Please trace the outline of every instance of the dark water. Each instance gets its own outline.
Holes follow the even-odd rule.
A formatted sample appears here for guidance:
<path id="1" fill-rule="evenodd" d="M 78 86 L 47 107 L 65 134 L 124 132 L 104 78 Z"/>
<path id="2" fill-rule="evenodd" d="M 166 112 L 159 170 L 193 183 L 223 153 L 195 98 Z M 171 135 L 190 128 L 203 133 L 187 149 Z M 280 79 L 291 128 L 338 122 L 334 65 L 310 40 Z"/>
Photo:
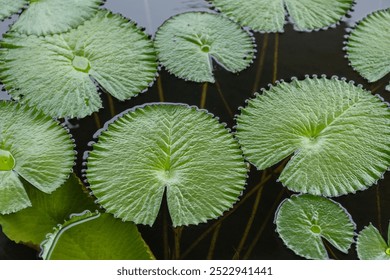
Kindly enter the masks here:
<path id="1" fill-rule="evenodd" d="M 229 73 L 216 65 L 215 72 L 217 83 L 208 85 L 205 108 L 217 116 L 230 127 L 234 126 L 234 115 L 238 113 L 238 108 L 245 105 L 245 100 L 253 96 L 253 92 L 273 82 L 274 78 L 288 81 L 294 76 L 302 79 L 307 74 L 312 74 L 344 77 L 380 94 L 386 101 L 390 102 L 390 93 L 384 90 L 390 75 L 373 84 L 369 84 L 349 67 L 342 48 L 346 29 L 370 12 L 390 6 L 390 0 L 358 0 L 354 10 L 346 22 L 322 32 L 302 33 L 294 31 L 291 25 L 286 25 L 284 34 L 255 34 L 257 46 L 257 58 L 249 68 L 238 75 Z M 98 118 L 92 116 L 79 120 L 69 120 L 79 153 L 79 156 L 75 172 L 81 175 L 83 152 L 89 149 L 88 145 L 97 129 L 114 115 L 126 109 L 149 102 L 167 101 L 184 103 L 201 106 L 202 84 L 187 82 L 176 78 L 161 69 L 159 80 L 146 92 L 126 102 L 114 102 L 115 113 L 109 110 L 107 96 L 102 93 L 105 107 L 97 113 Z M 247 196 L 260 181 L 263 173 L 251 169 L 247 188 L 240 200 L 247 198 L 237 210 L 222 222 L 218 234 L 213 231 L 190 251 L 186 252 L 199 236 L 213 226 L 216 221 L 196 226 L 185 227 L 182 232 L 180 253 L 187 253 L 183 258 L 192 259 L 204 259 L 208 257 L 212 236 L 216 237 L 215 248 L 212 259 L 231 259 L 236 252 L 241 238 L 252 211 L 256 195 Z M 285 247 L 275 231 L 273 220 L 275 209 L 283 198 L 289 197 L 291 193 L 276 182 L 277 177 L 275 173 L 266 184 L 247 240 L 240 255 L 243 259 L 250 248 L 251 253 L 247 257 L 251 259 L 300 259 L 294 253 Z M 207 11 L 209 7 L 207 1 L 197 0 L 180 1 L 176 0 L 108 0 L 104 6 L 138 22 L 152 36 L 160 24 L 172 15 L 187 11 Z M 390 216 L 390 174 L 386 173 L 385 178 L 367 190 L 353 195 L 348 195 L 333 199 L 342 204 L 353 217 L 359 231 L 371 222 L 386 236 L 387 226 Z M 142 234 L 158 259 L 173 258 L 175 249 L 173 229 L 164 226 L 164 210 L 162 210 L 153 228 L 140 226 Z M 16 245 L 0 234 L 0 259 L 36 258 L 36 253 L 22 245 Z M 344 259 L 356 259 L 356 253 L 353 246 L 348 256 L 333 249 L 334 255 L 330 253 L 331 258 Z M 0 32 L 3 33 L 14 18 L 0 24 Z M 164 231 L 168 232 L 167 238 L 168 248 L 164 249 Z M 0 99 L 8 98 L 5 92 L 0 92 Z M 275 168 L 269 168 L 266 173 L 271 174 Z M 159 94 L 159 85 L 163 91 L 163 95 Z"/>

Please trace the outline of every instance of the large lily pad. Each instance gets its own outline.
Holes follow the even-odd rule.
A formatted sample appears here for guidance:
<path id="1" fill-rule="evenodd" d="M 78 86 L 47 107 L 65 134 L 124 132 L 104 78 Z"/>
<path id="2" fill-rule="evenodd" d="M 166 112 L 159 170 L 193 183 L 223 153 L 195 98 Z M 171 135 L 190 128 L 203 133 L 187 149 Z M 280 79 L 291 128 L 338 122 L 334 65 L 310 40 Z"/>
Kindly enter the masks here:
<path id="1" fill-rule="evenodd" d="M 160 62 L 165 66 L 168 71 L 181 78 L 197 82 L 214 82 L 213 69 L 213 63 L 218 62 L 229 71 L 235 73 L 247 68 L 253 60 L 254 56 L 254 44 L 250 35 L 233 22 L 222 16 L 214 14 L 195 12 L 190 12 L 175 16 L 165 22 L 156 33 L 155 44 Z"/>
<path id="2" fill-rule="evenodd" d="M 329 79 L 325 78 L 309 77 L 301 81 L 294 79 L 289 83 L 280 82 L 248 102 L 247 107 L 243 109 L 237 119 L 237 136 L 244 152 L 249 161 L 259 169 L 265 169 L 277 163 L 287 157 L 292 156 L 280 176 L 279 180 L 292 191 L 328 196 L 337 196 L 366 189 L 380 179 L 390 165 L 390 112 L 387 105 L 380 98 L 353 84 L 336 78 Z"/>
<path id="3" fill-rule="evenodd" d="M 152 225 L 157 217 L 164 193 L 166 193 L 170 215 L 174 226 L 197 224 L 219 216 L 236 202 L 245 185 L 247 169 L 239 146 L 225 127 L 209 114 L 186 105 L 164 104 L 154 104 L 130 111 L 113 122 L 100 136 L 88 158 L 87 178 L 94 195 L 98 198 L 97 202 L 101 204 L 107 211 L 124 220 L 142 224 Z"/>
<path id="4" fill-rule="evenodd" d="M 357 24 L 349 36 L 346 51 L 347 49 L 348 58 L 353 68 L 370 82 L 374 82 L 380 79 L 389 73 L 390 73 L 390 53 L 389 49 L 390 41 L 390 9 L 378 11 L 371 14 Z M 390 84 L 385 88 L 390 91 Z"/>
<path id="5" fill-rule="evenodd" d="M 0 0 L 0 20 L 3 20 L 8 17 L 22 9 L 24 5 L 28 4 L 28 0 Z"/>
<path id="6" fill-rule="evenodd" d="M 130 222 L 124 222 L 114 218 L 108 214 L 86 212 L 79 215 L 73 215 L 71 219 L 59 227 L 51 234 L 47 238 L 42 244 L 42 250 L 41 255 L 43 259 L 48 260 L 141 260 L 154 259 L 154 256 L 138 231 L 136 226 Z"/>
<path id="7" fill-rule="evenodd" d="M 52 117 L 84 117 L 98 110 L 103 106 L 94 81 L 119 100 L 131 98 L 147 88 L 154 79 L 157 71 L 157 64 L 153 44 L 146 34 L 133 23 L 118 15 L 113 14 L 108 11 L 99 11 L 96 16 L 79 27 L 67 33 L 45 37 L 27 36 L 21 36 L 12 32 L 5 35 L 3 40 L 0 44 L 0 62 L 0 78 L 11 96 L 41 110 Z"/>
<path id="8" fill-rule="evenodd" d="M 73 149 L 74 144 L 66 130 L 55 121 L 39 112 L 17 104 L 12 102 L 0 101 L 0 205 L 0 214 L 7 214 L 15 212 L 32 205 L 30 201 L 19 177 L 27 181 L 42 192 L 51 193 L 65 182 L 69 175 L 73 166 L 75 154 Z"/>
<path id="9" fill-rule="evenodd" d="M 236 0 L 209 0 L 218 10 L 245 26 L 247 26 L 256 31 L 273 32 L 283 32 L 283 27 L 285 23 L 286 10 L 290 16 L 296 30 L 301 31 L 310 31 L 325 28 L 340 21 L 345 14 L 350 10 L 354 0 L 262 0 L 248 0 L 244 1 Z"/>
<path id="10" fill-rule="evenodd" d="M 388 244 L 381 235 L 377 228 L 376 228 L 371 224 L 363 229 L 358 235 L 357 244 L 357 251 L 359 259 L 364 260 L 390 260 L 390 224 L 389 222 L 388 235 Z"/>
<path id="11" fill-rule="evenodd" d="M 33 206 L 15 213 L 6 215 L 0 215 L 0 223 L 2 230 L 8 238 L 18 243 L 24 243 L 38 247 L 41 242 L 45 239 L 47 233 L 52 232 L 53 228 L 60 224 L 64 223 L 66 219 L 68 219 L 71 214 L 83 212 L 85 210 L 95 210 L 97 206 L 92 198 L 88 196 L 80 180 L 73 173 L 63 185 L 51 194 L 46 194 L 38 190 L 28 183 L 24 182 L 28 196 Z"/>
<path id="12" fill-rule="evenodd" d="M 275 222 L 277 227 L 277 231 L 287 247 L 294 251 L 296 254 L 309 259 L 328 259 L 328 254 L 322 239 L 326 240 L 340 251 L 347 253 L 354 240 L 354 235 L 355 225 L 347 211 L 339 204 L 331 200 L 321 197 L 309 195 L 298 195 L 285 200 L 281 203 L 275 217 Z"/>

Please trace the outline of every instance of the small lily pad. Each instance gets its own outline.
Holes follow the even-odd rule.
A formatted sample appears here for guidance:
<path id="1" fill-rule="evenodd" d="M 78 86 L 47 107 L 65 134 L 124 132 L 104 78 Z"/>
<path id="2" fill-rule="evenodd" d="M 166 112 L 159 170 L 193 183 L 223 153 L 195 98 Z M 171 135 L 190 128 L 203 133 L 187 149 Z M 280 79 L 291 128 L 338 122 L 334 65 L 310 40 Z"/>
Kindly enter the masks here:
<path id="1" fill-rule="evenodd" d="M 31 206 L 31 203 L 21 181 L 20 177 L 27 181 L 40 191 L 49 194 L 62 185 L 68 177 L 72 169 L 75 155 L 73 148 L 74 144 L 66 130 L 55 121 L 39 112 L 17 104 L 12 102 L 0 101 L 0 189 L 0 214 L 9 214 Z"/>
<path id="2" fill-rule="evenodd" d="M 0 0 L 0 20 L 4 20 L 5 18 L 9 17 L 20 10 L 21 9 L 28 3 L 28 0 Z"/>
<path id="3" fill-rule="evenodd" d="M 47 239 L 41 244 L 42 248 L 41 257 L 46 260 L 149 260 L 155 258 L 138 231 L 136 226 L 130 222 L 123 222 L 115 218 L 108 214 L 86 212 L 79 215 L 73 215 L 70 220 L 66 222 L 55 230 L 52 234 L 48 235 Z"/>
<path id="4" fill-rule="evenodd" d="M 12 11 L 15 12 L 23 6 L 27 1 L 29 4 L 28 8 L 20 15 L 19 19 L 15 22 L 11 28 L 13 31 L 29 35 L 46 35 L 65 32 L 76 27 L 92 17 L 93 17 L 104 0 L 34 0 L 24 1 L 16 0 L 16 2 L 24 2 L 19 4 L 19 8 L 16 10 L 16 3 L 11 6 L 15 7 Z M 9 2 L 15 2 L 15 0 L 5 0 Z"/>
<path id="5" fill-rule="evenodd" d="M 62 187 L 59 188 L 51 194 L 46 194 L 38 190 L 27 182 L 23 182 L 32 205 L 31 207 L 24 209 L 16 213 L 5 215 L 0 215 L 0 224 L 4 233 L 10 239 L 17 243 L 24 243 L 38 247 L 41 242 L 45 239 L 47 233 L 51 232 L 57 225 L 65 222 L 71 214 L 83 212 L 85 210 L 96 210 L 97 206 L 92 198 L 88 196 L 86 190 L 83 190 L 83 185 L 76 175 L 72 174 Z"/>
<path id="6" fill-rule="evenodd" d="M 354 240 L 354 235 L 355 225 L 347 211 L 339 204 L 331 200 L 322 197 L 310 195 L 299 195 L 283 201 L 276 212 L 275 221 L 279 235 L 287 247 L 294 251 L 296 254 L 309 259 L 328 259 L 328 254 L 322 239 L 326 240 L 336 248 L 346 254 Z"/>
<path id="7" fill-rule="evenodd" d="M 220 15 L 197 12 L 190 12 L 175 16 L 165 22 L 156 33 L 155 44 L 159 59 L 168 71 L 181 78 L 197 82 L 214 82 L 213 69 L 213 60 L 221 65 L 229 71 L 235 73 L 245 69 L 250 65 L 254 58 L 254 45 L 253 40 L 247 32 L 241 29 L 239 25 Z"/>
<path id="8" fill-rule="evenodd" d="M 300 81 L 294 78 L 290 83 L 282 81 L 249 101 L 247 107 L 242 109 L 237 119 L 237 137 L 248 160 L 260 170 L 270 167 L 287 157 L 292 156 L 290 160 L 281 173 L 279 180 L 292 191 L 327 196 L 337 196 L 363 190 L 377 182 L 383 175 L 390 165 L 390 112 L 387 104 L 378 97 L 360 87 L 334 77 L 330 79 L 313 77 L 308 77 L 304 80 Z"/>
<path id="9" fill-rule="evenodd" d="M 357 251 L 359 259 L 364 260 L 390 260 L 390 224 L 389 222 L 388 235 L 388 244 L 381 235 L 377 228 L 376 228 L 371 224 L 363 229 L 358 235 L 357 244 Z"/>
<path id="10" fill-rule="evenodd" d="M 186 105 L 168 104 L 152 104 L 127 112 L 108 126 L 107 130 L 102 132 L 88 157 L 87 177 L 91 189 L 101 205 L 110 213 L 126 221 L 132 221 L 138 224 L 152 225 L 156 219 L 165 191 L 170 215 L 174 226 L 197 224 L 220 216 L 224 211 L 229 210 L 237 200 L 244 188 L 247 174 L 247 169 L 239 146 L 227 129 L 208 113 Z"/>
<path id="11" fill-rule="evenodd" d="M 370 82 L 374 82 L 379 80 L 390 72 L 390 54 L 389 50 L 390 40 L 390 9 L 375 12 L 366 17 L 355 26 L 348 38 L 347 47 L 346 47 L 348 58 L 352 66 L 356 71 Z M 385 88 L 390 92 L 390 84 Z"/>
<path id="12" fill-rule="evenodd" d="M 67 33 L 43 37 L 29 36 L 22 36 L 12 32 L 4 35 L 4 39 L 0 44 L 0 78 L 11 96 L 32 107 L 36 108 L 53 117 L 84 117 L 100 109 L 102 104 L 95 82 L 119 100 L 129 99 L 148 88 L 155 78 L 157 70 L 156 57 L 152 41 L 135 24 L 120 16 L 103 10 L 97 13 L 95 17 Z"/>
<path id="13" fill-rule="evenodd" d="M 209 0 L 217 9 L 231 18 L 243 25 L 247 26 L 256 31 L 271 32 L 283 32 L 283 27 L 285 23 L 286 10 L 290 16 L 296 30 L 301 31 L 310 31 L 325 28 L 340 21 L 345 14 L 351 9 L 354 0 L 262 0 L 248 0 L 244 1 L 236 0 Z"/>

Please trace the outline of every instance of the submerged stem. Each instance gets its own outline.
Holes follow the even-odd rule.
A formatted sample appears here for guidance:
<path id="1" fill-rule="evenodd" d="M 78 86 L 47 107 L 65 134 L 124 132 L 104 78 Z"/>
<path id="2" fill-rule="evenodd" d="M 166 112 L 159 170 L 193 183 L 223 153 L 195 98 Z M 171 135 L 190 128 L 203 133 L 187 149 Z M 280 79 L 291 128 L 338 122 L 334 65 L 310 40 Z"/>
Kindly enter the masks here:
<path id="1" fill-rule="evenodd" d="M 113 117 L 117 115 L 115 108 L 114 102 L 112 97 L 110 93 L 106 92 L 108 100 L 109 109 L 110 111 L 111 117 Z"/>
<path id="2" fill-rule="evenodd" d="M 376 198 L 377 212 L 378 226 L 379 232 L 383 233 L 382 228 L 382 222 L 381 207 L 380 194 L 379 185 L 377 185 L 376 188 Z M 390 240 L 389 241 L 390 243 Z"/>
<path id="3" fill-rule="evenodd" d="M 203 83 L 202 88 L 202 89 L 200 105 L 200 108 L 203 109 L 205 108 L 206 100 L 207 96 L 208 84 L 207 82 Z"/>
<path id="4" fill-rule="evenodd" d="M 159 99 L 160 102 L 164 102 L 165 100 L 163 88 L 162 84 L 162 80 L 161 75 L 157 78 L 157 87 Z"/>
<path id="5" fill-rule="evenodd" d="M 273 77 L 272 82 L 275 83 L 277 79 L 278 67 L 278 62 L 279 44 L 279 34 L 277 33 L 275 33 L 275 37 L 274 54 L 273 72 Z"/>
<path id="6" fill-rule="evenodd" d="M 225 107 L 228 112 L 229 116 L 232 118 L 234 117 L 233 113 L 227 101 L 224 96 L 219 83 L 216 79 L 215 83 L 217 91 L 218 92 L 221 99 Z"/>
<path id="7" fill-rule="evenodd" d="M 164 207 L 163 214 L 163 241 L 164 255 L 164 259 L 167 260 L 169 259 L 169 247 L 168 230 L 168 215 L 166 207 Z"/>
<path id="8" fill-rule="evenodd" d="M 208 253 L 207 258 L 209 260 L 213 259 L 213 257 L 216 245 L 220 230 L 222 224 L 220 222 L 216 227 L 212 236 Z"/>
<path id="9" fill-rule="evenodd" d="M 256 72 L 255 77 L 255 81 L 252 89 L 252 93 L 256 92 L 257 91 L 259 87 L 264 65 L 265 56 L 268 45 L 268 34 L 264 34 L 264 39 L 259 58 Z"/>
<path id="10" fill-rule="evenodd" d="M 96 112 L 94 113 L 93 114 L 94 119 L 97 129 L 99 129 L 103 126 L 101 126 L 101 122 L 98 114 Z"/>
<path id="11" fill-rule="evenodd" d="M 183 230 L 183 227 L 176 227 L 178 228 L 174 228 L 174 234 L 175 246 L 175 250 L 174 259 L 180 259 L 181 249 L 181 238 Z"/>

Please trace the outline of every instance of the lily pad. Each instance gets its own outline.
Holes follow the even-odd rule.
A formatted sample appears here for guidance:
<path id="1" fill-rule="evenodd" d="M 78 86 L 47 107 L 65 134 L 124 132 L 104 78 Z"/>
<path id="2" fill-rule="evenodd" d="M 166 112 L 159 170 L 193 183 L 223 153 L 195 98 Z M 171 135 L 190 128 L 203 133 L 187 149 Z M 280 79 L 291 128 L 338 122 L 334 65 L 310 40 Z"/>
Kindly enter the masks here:
<path id="1" fill-rule="evenodd" d="M 247 32 L 241 29 L 239 25 L 220 15 L 197 12 L 190 12 L 175 16 L 165 22 L 156 33 L 155 44 L 159 60 L 169 72 L 181 78 L 197 82 L 215 82 L 213 74 L 213 63 L 216 62 L 220 64 L 229 71 L 235 73 L 245 69 L 250 65 L 254 58 L 254 45 L 253 40 Z"/>
<path id="2" fill-rule="evenodd" d="M 79 215 L 72 216 L 70 220 L 66 222 L 58 228 L 51 234 L 47 238 L 42 244 L 42 248 L 41 257 L 46 260 L 141 260 L 154 259 L 154 256 L 138 231 L 136 226 L 130 222 L 124 222 L 114 218 L 108 214 L 86 212 Z"/>
<path id="3" fill-rule="evenodd" d="M 0 0 L 0 8 L 1 6 L 0 13 L 0 20 L 4 20 L 5 18 L 9 17 L 20 10 L 21 9 L 28 3 L 28 0 Z"/>
<path id="4" fill-rule="evenodd" d="M 217 9 L 242 25 L 247 26 L 256 31 L 271 32 L 283 32 L 283 27 L 285 23 L 286 11 L 290 16 L 295 29 L 299 31 L 308 31 L 322 29 L 339 22 L 342 18 L 352 7 L 353 0 L 262 0 L 248 0 L 244 1 L 236 0 L 209 0 Z"/>
<path id="5" fill-rule="evenodd" d="M 287 247 L 294 251 L 296 254 L 309 259 L 328 259 L 329 257 L 322 239 L 326 240 L 336 248 L 346 254 L 354 240 L 354 235 L 355 225 L 347 211 L 339 204 L 331 200 L 321 197 L 310 195 L 299 195 L 283 201 L 276 212 L 275 221 L 278 233 Z"/>
<path id="6" fill-rule="evenodd" d="M 19 4 L 19 10 L 27 1 L 29 4 L 28 8 L 20 15 L 19 19 L 15 22 L 11 28 L 13 31 L 29 35 L 46 35 L 65 32 L 76 27 L 92 17 L 93 17 L 104 0 L 32 0 L 24 1 L 16 0 L 16 2 L 24 2 Z M 16 4 L 12 11 L 16 13 Z M 9 2 L 15 2 L 15 0 L 5 0 Z"/>
<path id="7" fill-rule="evenodd" d="M 389 50 L 390 40 L 390 9 L 375 12 L 366 17 L 355 26 L 348 38 L 347 46 L 346 48 L 349 61 L 352 66 L 356 71 L 370 82 L 374 82 L 379 80 L 390 72 L 390 54 Z M 390 84 L 385 88 L 390 92 Z"/>
<path id="8" fill-rule="evenodd" d="M 73 141 L 67 131 L 51 118 L 39 112 L 17 104 L 12 102 L 0 101 L 0 189 L 0 214 L 9 214 L 31 206 L 31 203 L 20 179 L 20 177 L 27 181 L 40 191 L 48 194 L 52 192 L 62 185 L 66 180 L 71 172 L 73 166 L 75 154 Z"/>
<path id="9" fill-rule="evenodd" d="M 8 238 L 18 243 L 24 243 L 38 247 L 41 242 L 45 239 L 47 233 L 52 232 L 53 228 L 60 224 L 64 223 L 66 219 L 68 219 L 71 214 L 83 212 L 85 210 L 96 210 L 97 206 L 92 198 L 89 197 L 81 182 L 76 175 L 72 174 L 64 185 L 51 194 L 45 194 L 26 182 L 23 182 L 33 207 L 26 208 L 14 214 L 0 215 L 0 223 L 2 230 Z"/>
<path id="10" fill-rule="evenodd" d="M 358 235 L 357 244 L 357 251 L 359 259 L 364 260 L 390 260 L 390 224 L 389 222 L 388 235 L 388 244 L 381 235 L 377 228 L 376 228 L 371 224 L 363 229 Z"/>
<path id="11" fill-rule="evenodd" d="M 301 81 L 294 78 L 290 83 L 282 81 L 249 101 L 247 107 L 242 109 L 237 119 L 237 137 L 248 160 L 260 170 L 270 167 L 287 157 L 292 156 L 290 160 L 281 173 L 279 180 L 292 191 L 327 196 L 337 196 L 366 189 L 375 183 L 381 178 L 390 165 L 390 112 L 387 105 L 378 96 L 374 96 L 360 87 L 334 77 L 330 79 L 313 77 L 308 77 Z"/>
<path id="12" fill-rule="evenodd" d="M 97 202 L 101 204 L 107 211 L 124 220 L 142 224 L 152 225 L 156 219 L 165 191 L 170 215 L 174 226 L 196 224 L 218 217 L 235 203 L 243 190 L 247 174 L 247 169 L 239 146 L 227 129 L 208 113 L 186 105 L 168 104 L 152 104 L 129 111 L 109 125 L 106 131 L 102 132 L 88 157 L 87 178 L 94 195 L 98 198 Z"/>
<path id="13" fill-rule="evenodd" d="M 84 117 L 100 109 L 102 104 L 95 82 L 101 87 L 119 100 L 128 99 L 147 89 L 154 79 L 157 71 L 157 64 L 153 44 L 146 34 L 133 23 L 122 17 L 103 10 L 97 13 L 95 17 L 67 33 L 43 37 L 29 36 L 21 36 L 12 32 L 5 35 L 3 40 L 0 44 L 0 58 L 3 62 L 0 66 L 0 77 L 10 95 L 24 103 L 41 110 L 52 117 Z"/>

